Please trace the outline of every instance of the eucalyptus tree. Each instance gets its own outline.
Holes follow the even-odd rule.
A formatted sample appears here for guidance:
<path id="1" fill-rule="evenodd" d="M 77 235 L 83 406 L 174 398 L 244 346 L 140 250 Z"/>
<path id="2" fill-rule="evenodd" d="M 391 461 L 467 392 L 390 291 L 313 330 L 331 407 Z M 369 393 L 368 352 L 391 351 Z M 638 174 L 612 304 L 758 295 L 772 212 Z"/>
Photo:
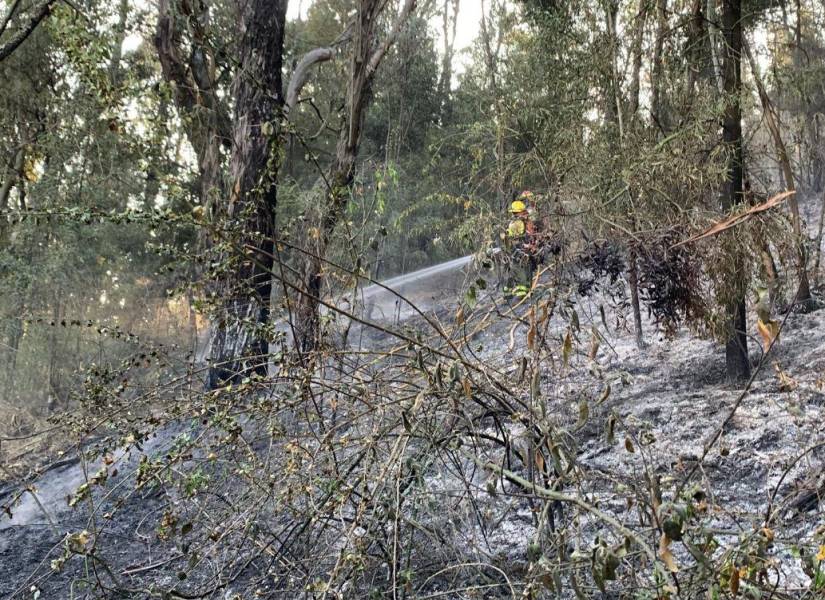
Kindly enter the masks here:
<path id="1" fill-rule="evenodd" d="M 390 4 L 376 0 L 361 0 L 357 3 L 353 29 L 345 105 L 341 115 L 340 127 L 334 158 L 312 192 L 320 208 L 320 216 L 305 252 L 305 257 L 300 268 L 302 289 L 298 297 L 295 332 L 297 346 L 301 352 L 313 351 L 318 347 L 320 330 L 319 311 L 325 260 L 330 241 L 347 207 L 355 178 L 356 162 L 363 134 L 364 121 L 370 105 L 373 83 L 379 68 L 391 47 L 395 43 L 417 5 L 417 0 L 405 0 L 397 15 L 389 16 L 387 30 L 381 35 L 381 20 L 388 17 Z"/>

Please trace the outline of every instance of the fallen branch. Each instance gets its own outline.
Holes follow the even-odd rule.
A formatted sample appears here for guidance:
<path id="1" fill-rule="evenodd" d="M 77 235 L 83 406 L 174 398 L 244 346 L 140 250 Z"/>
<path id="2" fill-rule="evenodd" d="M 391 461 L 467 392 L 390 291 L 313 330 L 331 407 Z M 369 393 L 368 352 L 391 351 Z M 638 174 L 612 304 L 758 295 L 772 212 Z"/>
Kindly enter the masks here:
<path id="1" fill-rule="evenodd" d="M 743 212 L 732 216 L 714 225 L 702 233 L 683 241 L 677 243 L 670 247 L 671 249 L 701 240 L 718 234 L 741 224 L 748 220 L 754 215 L 773 208 L 796 193 L 794 189 L 774 196 L 763 203 L 749 208 Z"/>

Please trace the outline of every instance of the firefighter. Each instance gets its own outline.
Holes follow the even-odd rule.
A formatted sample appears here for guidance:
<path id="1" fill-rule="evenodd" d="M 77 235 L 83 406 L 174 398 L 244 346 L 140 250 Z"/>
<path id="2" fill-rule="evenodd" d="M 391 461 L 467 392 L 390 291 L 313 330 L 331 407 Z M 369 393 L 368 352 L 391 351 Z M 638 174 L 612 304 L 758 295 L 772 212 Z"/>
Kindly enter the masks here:
<path id="1" fill-rule="evenodd" d="M 516 297 L 524 297 L 528 295 L 532 285 L 532 281 L 537 265 L 537 234 L 535 222 L 532 214 L 535 209 L 535 198 L 533 193 L 529 191 L 523 191 L 512 201 L 509 210 L 514 219 L 508 225 L 506 238 L 508 246 L 512 251 L 510 286 L 508 286 L 510 294 Z"/>

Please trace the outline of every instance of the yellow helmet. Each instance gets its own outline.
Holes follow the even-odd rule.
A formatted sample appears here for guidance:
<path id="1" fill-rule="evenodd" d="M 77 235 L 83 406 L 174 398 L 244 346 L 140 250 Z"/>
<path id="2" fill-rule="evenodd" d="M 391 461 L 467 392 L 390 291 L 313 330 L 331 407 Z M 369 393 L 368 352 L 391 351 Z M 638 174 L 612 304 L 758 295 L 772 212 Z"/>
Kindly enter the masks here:
<path id="1" fill-rule="evenodd" d="M 524 201 L 520 200 L 514 200 L 511 204 L 509 211 L 512 213 L 518 213 L 526 211 L 527 207 Z"/>

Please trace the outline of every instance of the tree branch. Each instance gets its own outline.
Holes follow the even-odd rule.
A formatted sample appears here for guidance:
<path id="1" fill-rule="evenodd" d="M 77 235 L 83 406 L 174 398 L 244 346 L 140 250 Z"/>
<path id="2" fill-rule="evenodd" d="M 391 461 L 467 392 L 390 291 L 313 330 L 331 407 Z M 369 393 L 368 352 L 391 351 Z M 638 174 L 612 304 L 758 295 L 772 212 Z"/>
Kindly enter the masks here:
<path id="1" fill-rule="evenodd" d="M 301 91 L 308 80 L 311 67 L 318 63 L 330 60 L 334 56 L 334 51 L 332 47 L 317 48 L 305 54 L 298 63 L 291 77 L 286 95 L 285 107 L 284 109 L 287 114 L 293 109 L 297 102 Z"/>
<path id="2" fill-rule="evenodd" d="M 367 79 L 373 76 L 387 52 L 396 41 L 406 21 L 414 10 L 418 0 L 406 0 L 404 5 L 399 15 L 387 36 L 370 57 L 367 66 L 366 71 Z"/>
<path id="3" fill-rule="evenodd" d="M 29 22 L 20 30 L 7 42 L 0 47 L 0 61 L 4 60 L 14 52 L 33 32 L 42 20 L 50 14 L 52 6 L 57 0 L 46 0 L 30 18 Z"/>

